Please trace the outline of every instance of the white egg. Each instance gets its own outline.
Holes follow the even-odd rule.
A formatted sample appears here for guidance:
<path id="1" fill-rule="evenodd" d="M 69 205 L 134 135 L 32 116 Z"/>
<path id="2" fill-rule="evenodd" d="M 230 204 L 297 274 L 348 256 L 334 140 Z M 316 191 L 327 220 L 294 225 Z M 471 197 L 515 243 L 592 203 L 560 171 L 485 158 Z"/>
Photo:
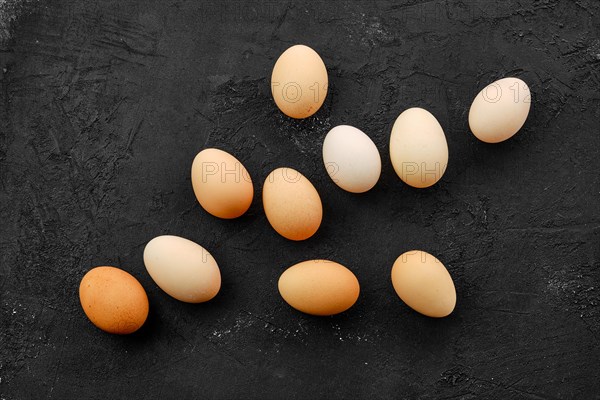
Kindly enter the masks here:
<path id="1" fill-rule="evenodd" d="M 375 144 L 367 135 L 357 128 L 346 125 L 341 125 L 332 129 L 327 135 L 323 144 L 323 160 L 327 171 L 332 180 L 341 188 L 351 193 L 365 193 L 374 187 L 378 181 L 381 173 L 381 157 Z"/>

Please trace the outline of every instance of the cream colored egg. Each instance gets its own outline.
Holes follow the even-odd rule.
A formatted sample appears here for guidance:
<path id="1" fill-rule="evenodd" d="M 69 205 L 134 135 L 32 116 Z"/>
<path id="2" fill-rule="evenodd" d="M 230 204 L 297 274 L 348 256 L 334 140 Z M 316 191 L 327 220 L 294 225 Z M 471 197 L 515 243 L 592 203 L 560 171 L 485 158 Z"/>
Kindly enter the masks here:
<path id="1" fill-rule="evenodd" d="M 357 301 L 360 290 L 359 283 L 355 275 L 348 269 L 340 264 L 325 260 L 313 260 L 299 263 L 287 269 L 281 276 L 278 283 L 279 292 L 284 300 L 295 309 L 308 314 L 320 316 L 327 316 L 336 314 L 346 311 Z"/>
<path id="2" fill-rule="evenodd" d="M 190 240 L 176 236 L 165 235 L 154 238 L 146 245 L 143 256 L 146 269 L 156 284 L 169 295 L 181 301 L 191 303 L 201 303 L 212 299 L 219 292 L 221 284 L 221 277 L 219 268 L 215 260 L 207 250 Z"/>
<path id="3" fill-rule="evenodd" d="M 452 279 L 447 269 L 436 257 L 423 251 L 410 251 L 401 255 L 395 262 L 393 266 L 391 276 L 393 287 L 400 298 L 410 307 L 420 313 L 430 317 L 440 318 L 449 315 L 454 310 L 456 303 L 456 290 Z"/>
<path id="4" fill-rule="evenodd" d="M 528 85 L 523 81 L 517 78 L 505 78 L 492 83 L 480 92 L 472 103 L 469 114 L 469 122 L 470 128 L 474 135 L 483 142 L 492 143 L 499 143 L 512 137 L 522 128 L 526 121 L 531 107 L 531 94 Z"/>
<path id="5" fill-rule="evenodd" d="M 438 182 L 445 173 L 448 162 L 448 147 L 443 129 L 435 117 L 427 111 L 421 108 L 412 108 L 403 112 L 397 119 L 392 129 L 390 140 L 390 155 L 393 166 L 399 177 L 408 185 L 418 188 L 427 188 Z"/>
<path id="6" fill-rule="evenodd" d="M 325 65 L 320 56 L 310 47 L 303 45 L 296 45 L 289 48 L 279 57 L 272 71 L 271 84 L 272 95 L 277 106 L 285 115 L 298 119 L 306 118 L 317 112 L 325 101 L 328 89 L 328 77 Z"/>
<path id="7" fill-rule="evenodd" d="M 378 181 L 381 173 L 381 157 L 375 144 L 367 135 L 357 128 L 345 124 L 334 128 L 328 133 L 324 141 L 322 150 L 325 167 L 330 177 L 340 188 L 353 193 L 365 193 L 374 187 Z"/>
<path id="8" fill-rule="evenodd" d="M 321 224 L 323 212 L 320 196 L 310 181 L 299 172 L 291 168 L 278 168 L 270 173 L 266 179 L 263 188 L 263 205 L 267 219 L 271 225 L 279 234 L 288 239 L 298 241 L 307 239 L 314 235 Z"/>
<path id="9" fill-rule="evenodd" d="M 254 193 L 251 177 L 242 163 L 229 153 L 218 149 L 210 148 L 201 151 L 194 159 L 191 171 L 191 179 L 194 192 L 201 206 L 209 213 L 217 217 L 227 219 L 237 218 L 245 213 L 251 205 Z"/>

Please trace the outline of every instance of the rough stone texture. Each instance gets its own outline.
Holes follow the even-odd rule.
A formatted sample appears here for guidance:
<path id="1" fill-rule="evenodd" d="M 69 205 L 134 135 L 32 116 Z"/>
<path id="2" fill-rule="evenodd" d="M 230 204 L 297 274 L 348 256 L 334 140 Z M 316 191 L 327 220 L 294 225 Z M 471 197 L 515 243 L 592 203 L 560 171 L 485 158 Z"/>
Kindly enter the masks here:
<path id="1" fill-rule="evenodd" d="M 600 359 L 600 4 L 597 0 L 483 1 L 378 1 L 258 2 L 95 0 L 34 2 L 11 26 L 11 38 L 0 44 L 0 399 L 117 399 L 252 398 L 589 399 L 600 397 Z M 211 251 L 221 266 L 224 287 L 215 300 L 203 305 L 186 305 L 164 295 L 146 274 L 141 255 L 146 241 L 159 234 L 175 234 L 195 240 Z M 399 112 L 412 105 L 428 108 L 445 128 L 450 150 L 450 166 L 442 182 L 430 190 L 415 190 L 403 185 L 392 170 L 387 149 L 390 129 Z M 149 320 L 139 333 L 126 337 L 109 336 L 94 328 L 82 313 L 77 296 L 78 282 L 89 268 L 109 263 L 131 272 L 146 288 L 152 305 Z M 362 285 L 361 299 L 348 313 L 330 318 L 314 318 L 296 313 L 277 295 L 276 280 L 287 266 L 311 258 L 331 258 L 354 270 Z M 325 222 L 315 237 L 303 243 L 287 242 L 269 227 L 260 204 L 261 183 L 270 170 L 280 166 L 293 166 L 310 178 L 324 199 Z M 220 147 L 242 160 L 254 178 L 257 196 L 248 214 L 236 221 L 217 220 L 203 211 L 193 196 L 189 171 L 193 156 L 205 146 Z M 270 98 L 269 76 L 277 55 L 294 43 L 307 43 L 320 53 L 328 67 L 332 89 L 323 108 L 311 119 L 296 122 L 281 115 Z M 458 289 L 458 307 L 450 318 L 435 321 L 412 312 L 396 297 L 388 275 L 398 254 L 416 248 L 434 253 L 448 266 Z M 468 107 L 480 87 L 508 74 L 523 78 L 533 90 L 533 109 L 525 128 L 512 140 L 496 146 L 479 143 L 467 130 Z M 358 126 L 373 138 L 383 157 L 383 178 L 372 192 L 359 196 L 342 192 L 329 179 L 321 162 L 321 143 L 329 128 L 343 123 Z"/>

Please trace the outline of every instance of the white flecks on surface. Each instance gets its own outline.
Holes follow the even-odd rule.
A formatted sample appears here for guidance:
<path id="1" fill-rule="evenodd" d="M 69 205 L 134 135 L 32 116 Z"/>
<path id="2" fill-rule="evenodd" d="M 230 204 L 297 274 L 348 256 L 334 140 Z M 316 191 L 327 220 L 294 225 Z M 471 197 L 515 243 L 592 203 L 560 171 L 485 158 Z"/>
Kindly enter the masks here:
<path id="1" fill-rule="evenodd" d="M 38 0 L 0 0 L 0 42 L 9 39 L 11 33 L 10 29 L 12 25 L 21 15 L 25 10 L 25 6 L 29 3 L 31 3 Z"/>

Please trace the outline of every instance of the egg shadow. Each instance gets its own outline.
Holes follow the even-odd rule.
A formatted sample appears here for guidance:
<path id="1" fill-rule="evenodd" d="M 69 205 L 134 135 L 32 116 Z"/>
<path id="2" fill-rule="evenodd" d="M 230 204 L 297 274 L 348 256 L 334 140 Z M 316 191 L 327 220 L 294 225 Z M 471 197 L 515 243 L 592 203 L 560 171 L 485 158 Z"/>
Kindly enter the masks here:
<path id="1" fill-rule="evenodd" d="M 441 318 L 432 318 L 419 313 L 413 310 L 399 299 L 396 301 L 390 302 L 386 313 L 390 318 L 386 325 L 389 334 L 398 340 L 411 344 L 416 348 L 425 351 L 440 354 L 455 342 L 456 337 L 461 335 L 461 330 L 463 327 L 463 320 L 460 310 L 456 309 L 448 316 Z"/>
<path id="2" fill-rule="evenodd" d="M 127 335 L 117 335 L 122 344 L 135 351 L 141 350 L 148 346 L 151 343 L 159 340 L 164 323 L 160 317 L 161 313 L 154 307 L 150 304 L 148 315 L 143 325 L 136 331 Z"/>

